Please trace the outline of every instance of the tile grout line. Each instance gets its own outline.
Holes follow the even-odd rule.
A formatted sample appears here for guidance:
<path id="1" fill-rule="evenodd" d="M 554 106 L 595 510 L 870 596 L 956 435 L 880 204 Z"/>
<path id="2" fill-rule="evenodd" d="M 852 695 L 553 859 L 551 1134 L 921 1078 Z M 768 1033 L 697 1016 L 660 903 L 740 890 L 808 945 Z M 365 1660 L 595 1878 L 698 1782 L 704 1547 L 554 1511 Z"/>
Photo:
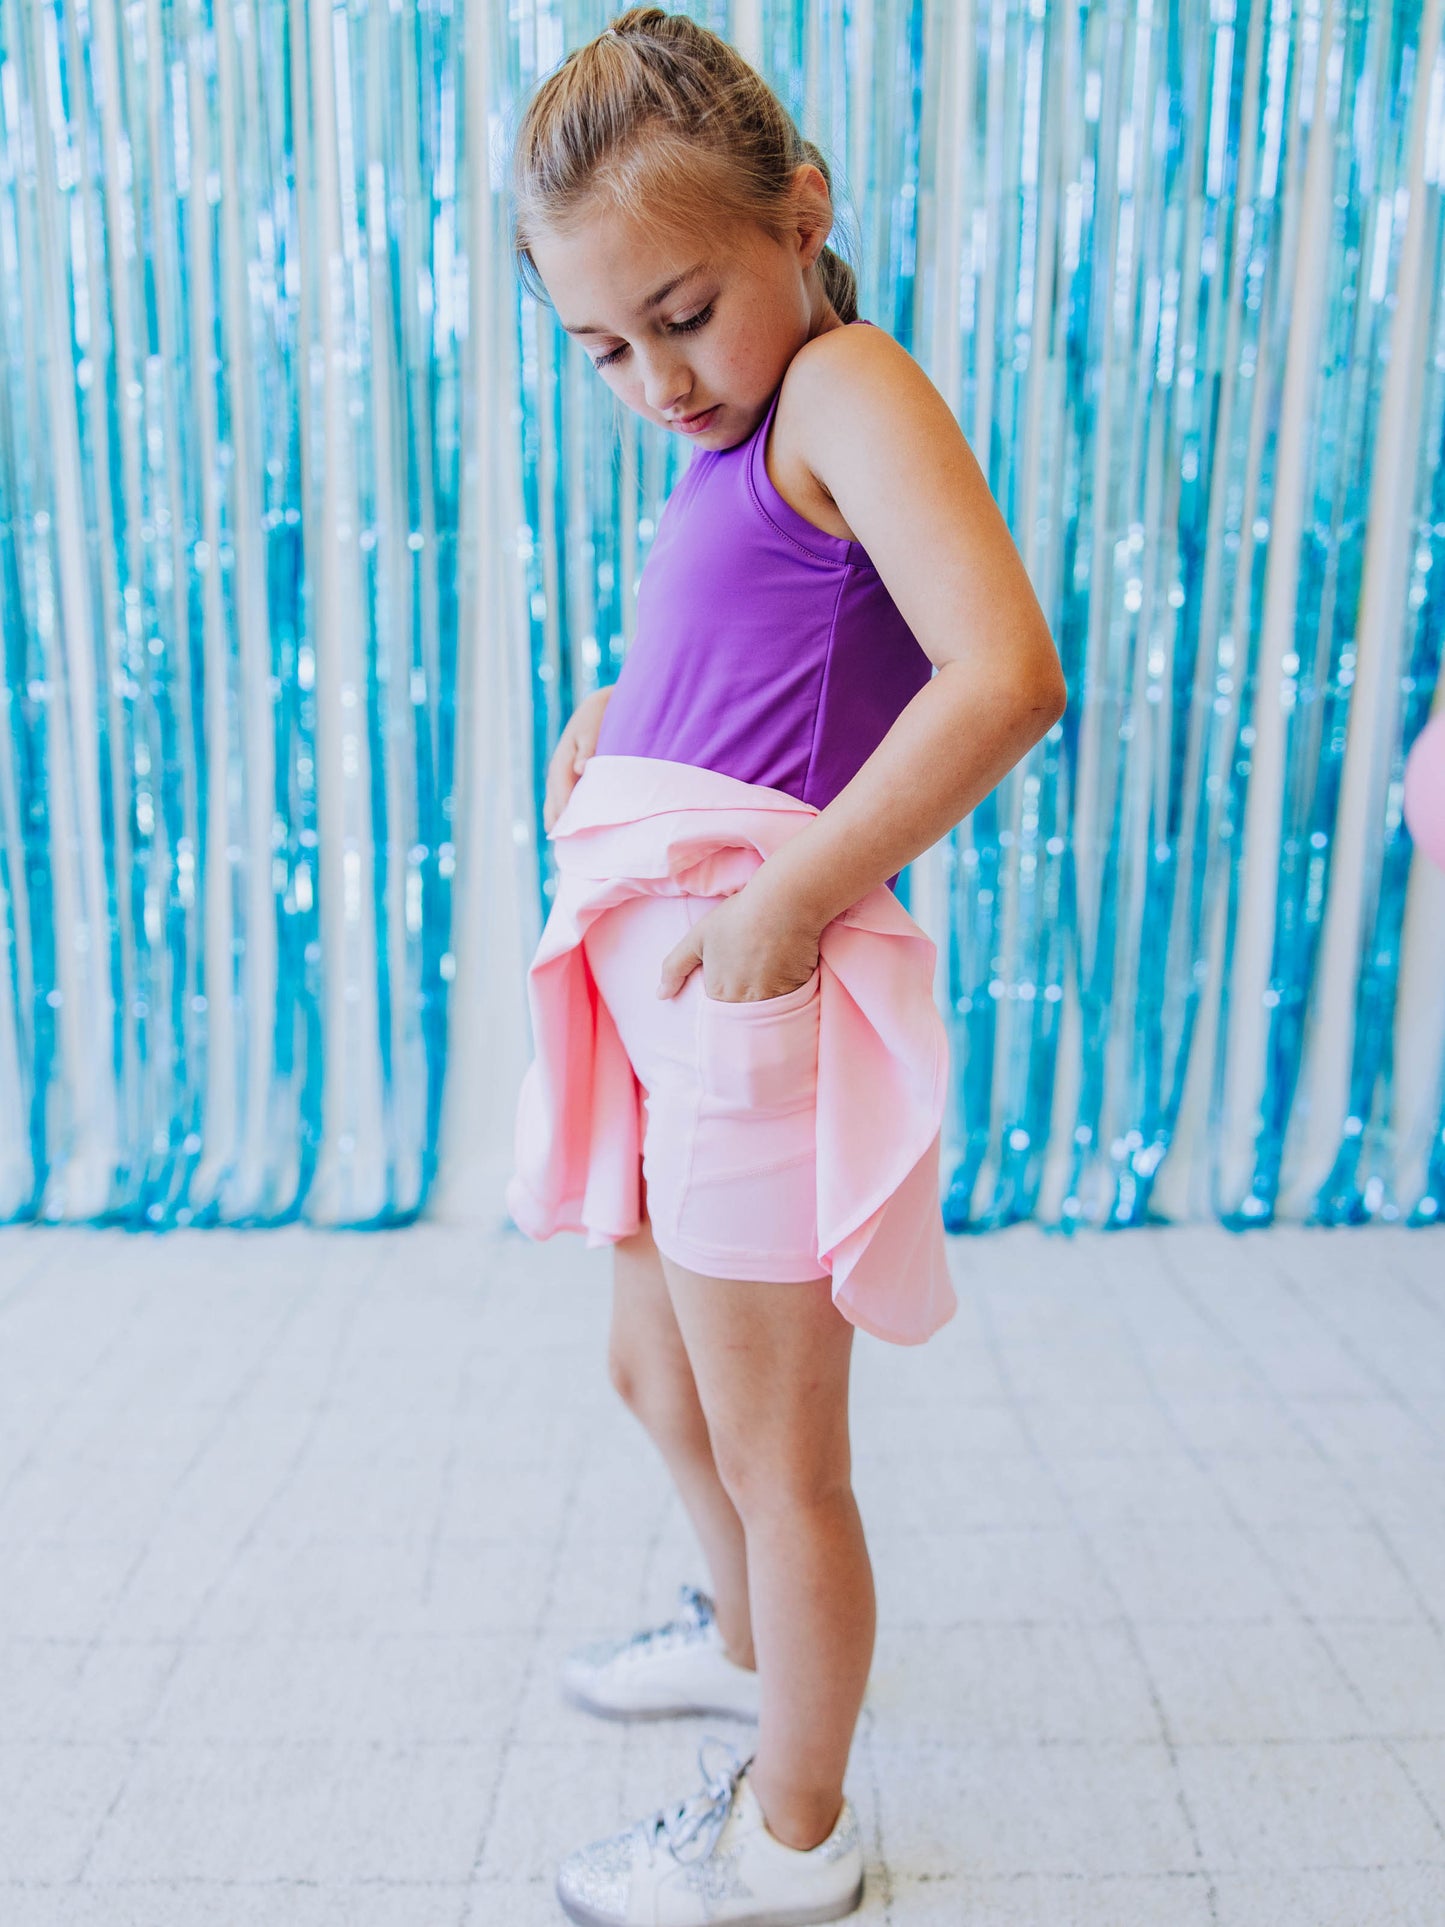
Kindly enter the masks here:
<path id="1" fill-rule="evenodd" d="M 1099 1557 L 1086 1525 L 1080 1518 L 1048 1455 L 1043 1451 L 1016 1390 L 1014 1378 L 999 1341 L 992 1311 L 985 1295 L 981 1313 L 985 1337 L 1000 1380 L 1009 1393 L 1017 1421 L 1054 1488 L 1077 1536 L 1088 1549 L 1098 1575 L 1118 1604 L 1126 1637 L 1140 1669 L 1170 1765 L 1176 1801 L 1185 1823 L 1197 1864 L 1195 1875 L 1205 1880 L 1205 1902 L 1210 1920 L 1219 1927 L 1218 1894 L 1213 1877 L 1205 1865 L 1197 1823 L 1180 1775 L 1177 1748 L 1158 1687 L 1116 1584 Z"/>

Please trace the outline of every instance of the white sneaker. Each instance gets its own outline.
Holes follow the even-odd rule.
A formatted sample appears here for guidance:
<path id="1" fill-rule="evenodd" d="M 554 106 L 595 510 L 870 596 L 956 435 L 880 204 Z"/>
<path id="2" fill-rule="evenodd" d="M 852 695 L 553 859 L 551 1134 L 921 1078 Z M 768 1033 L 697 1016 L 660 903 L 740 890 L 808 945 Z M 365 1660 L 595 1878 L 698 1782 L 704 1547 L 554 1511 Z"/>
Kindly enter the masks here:
<path id="1" fill-rule="evenodd" d="M 590 1712 L 617 1719 L 642 1719 L 684 1714 L 712 1714 L 756 1721 L 759 1715 L 759 1684 L 757 1672 L 738 1665 L 727 1656 L 709 1595 L 685 1583 L 680 1589 L 682 1615 L 659 1627 L 641 1631 L 628 1638 L 598 1642 L 575 1650 L 564 1663 L 561 1676 L 563 1697 Z"/>
<path id="2" fill-rule="evenodd" d="M 625 1830 L 573 1852 L 560 1864 L 555 1893 L 569 1918 L 583 1927 L 766 1927 L 797 1927 L 835 1920 L 856 1910 L 864 1895 L 864 1870 L 860 1833 L 853 1807 L 846 1797 L 830 1836 L 811 1850 L 790 1849 L 767 1829 L 762 1810 L 746 1776 L 749 1765 L 725 1742 L 710 1737 L 698 1751 L 705 1790 L 676 1805 L 662 1808 Z M 709 1745 L 722 1748 L 729 1764 L 710 1775 L 705 1761 Z"/>

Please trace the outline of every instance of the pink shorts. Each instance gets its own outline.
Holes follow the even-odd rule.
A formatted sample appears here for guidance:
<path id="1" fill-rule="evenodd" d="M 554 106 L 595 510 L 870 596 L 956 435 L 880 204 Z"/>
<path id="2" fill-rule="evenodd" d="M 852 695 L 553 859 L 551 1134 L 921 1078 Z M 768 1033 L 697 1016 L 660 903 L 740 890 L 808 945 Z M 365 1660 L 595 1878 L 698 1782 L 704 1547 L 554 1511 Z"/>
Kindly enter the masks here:
<path id="1" fill-rule="evenodd" d="M 796 1283 L 827 1275 L 817 1256 L 815 1129 L 820 972 L 783 996 L 734 1004 L 706 997 L 700 964 L 671 1000 L 656 995 L 662 959 L 723 897 L 640 894 L 606 910 L 589 925 L 582 940 L 589 966 L 640 1086 L 642 1169 L 654 1238 L 661 1253 L 706 1276 Z"/>

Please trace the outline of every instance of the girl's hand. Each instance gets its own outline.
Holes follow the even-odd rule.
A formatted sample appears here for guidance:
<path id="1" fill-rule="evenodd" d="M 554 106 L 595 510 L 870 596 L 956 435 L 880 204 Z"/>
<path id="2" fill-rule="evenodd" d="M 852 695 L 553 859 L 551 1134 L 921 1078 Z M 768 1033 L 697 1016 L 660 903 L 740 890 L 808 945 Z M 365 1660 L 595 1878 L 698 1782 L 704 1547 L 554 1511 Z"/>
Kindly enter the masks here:
<path id="1" fill-rule="evenodd" d="M 731 1003 L 762 1000 L 783 995 L 805 983 L 817 966 L 820 934 L 814 923 L 800 922 L 779 904 L 745 887 L 708 911 L 661 961 L 658 996 L 674 997 L 698 965 L 703 967 L 705 995 L 715 1001 Z"/>
<path id="2" fill-rule="evenodd" d="M 594 692 L 579 704 L 562 732 L 549 764 L 543 807 L 544 828 L 549 834 L 566 804 L 586 762 L 594 752 L 604 709 L 614 687 L 610 684 Z"/>

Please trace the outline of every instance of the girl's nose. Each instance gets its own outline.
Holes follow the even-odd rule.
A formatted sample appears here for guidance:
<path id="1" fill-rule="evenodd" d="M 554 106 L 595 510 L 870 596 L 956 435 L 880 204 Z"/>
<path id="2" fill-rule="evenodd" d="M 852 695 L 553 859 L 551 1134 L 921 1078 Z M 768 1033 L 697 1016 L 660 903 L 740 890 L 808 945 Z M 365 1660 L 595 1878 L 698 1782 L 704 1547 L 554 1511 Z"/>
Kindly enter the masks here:
<path id="1" fill-rule="evenodd" d="M 647 363 L 644 375 L 644 396 L 648 406 L 657 414 L 685 412 L 682 406 L 691 390 L 691 377 L 685 367 L 670 357 Z"/>

